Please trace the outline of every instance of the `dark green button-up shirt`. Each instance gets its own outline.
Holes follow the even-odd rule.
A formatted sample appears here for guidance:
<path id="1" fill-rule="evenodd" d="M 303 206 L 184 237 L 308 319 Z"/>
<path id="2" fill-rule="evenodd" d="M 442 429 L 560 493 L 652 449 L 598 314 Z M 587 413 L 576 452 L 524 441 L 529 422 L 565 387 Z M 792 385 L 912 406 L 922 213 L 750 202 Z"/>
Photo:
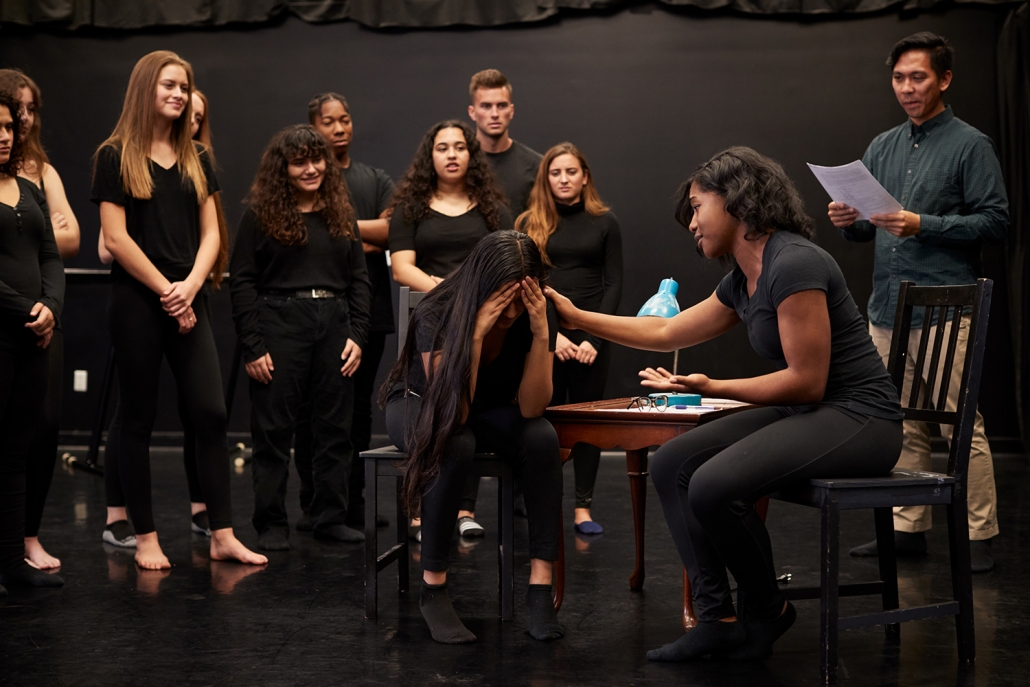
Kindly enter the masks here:
<path id="1" fill-rule="evenodd" d="M 1008 205 L 1000 163 L 994 144 L 989 137 L 954 116 L 950 107 L 918 127 L 909 121 L 876 137 L 864 153 L 863 162 L 872 174 L 905 209 L 920 215 L 920 232 L 914 236 L 898 238 L 864 220 L 840 230 L 843 236 L 850 241 L 875 241 L 873 289 L 868 305 L 868 314 L 872 324 L 889 328 L 893 326 L 900 280 L 910 280 L 922 286 L 974 283 L 981 273 L 980 252 L 982 243 L 1004 242 L 1008 225 Z M 913 312 L 913 326 L 922 326 L 922 311 Z"/>

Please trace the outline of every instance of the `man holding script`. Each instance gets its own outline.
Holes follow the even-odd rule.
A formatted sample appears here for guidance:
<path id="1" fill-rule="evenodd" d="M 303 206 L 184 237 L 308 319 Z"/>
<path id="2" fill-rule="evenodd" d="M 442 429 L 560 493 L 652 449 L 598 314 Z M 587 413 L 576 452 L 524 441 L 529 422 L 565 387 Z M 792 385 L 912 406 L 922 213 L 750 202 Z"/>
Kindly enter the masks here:
<path id="1" fill-rule="evenodd" d="M 885 363 L 888 358 L 900 281 L 910 280 L 921 286 L 974 283 L 980 272 L 981 244 L 1003 242 L 1008 226 L 1008 204 L 998 157 L 992 139 L 954 116 L 942 97 L 952 81 L 953 49 L 945 38 L 923 31 L 897 42 L 888 58 L 894 91 L 909 120 L 875 138 L 861 160 L 872 174 L 905 209 L 889 214 L 872 214 L 868 221 L 858 220 L 859 212 L 846 204 L 830 202 L 828 216 L 848 241 L 875 241 L 873 290 L 868 306 L 870 333 Z M 999 533 L 992 457 L 979 412 L 974 429 L 968 476 L 968 510 L 972 571 L 987 572 L 994 567 L 989 541 Z M 894 508 L 895 537 L 898 554 L 926 553 L 926 532 L 932 526 L 929 506 Z M 926 423 L 906 422 L 899 469 L 930 470 L 930 442 Z M 949 389 L 948 409 L 956 407 L 961 366 L 956 363 Z M 944 326 L 960 325 L 958 359 L 964 360 L 968 317 Z M 876 540 L 851 550 L 852 556 L 877 556 Z M 906 372 L 906 389 L 914 376 L 915 350 L 911 351 Z M 913 327 L 922 326 L 920 312 L 913 315 Z M 919 331 L 913 331 L 912 348 L 918 346 Z M 950 441 L 952 428 L 944 426 L 941 431 Z"/>

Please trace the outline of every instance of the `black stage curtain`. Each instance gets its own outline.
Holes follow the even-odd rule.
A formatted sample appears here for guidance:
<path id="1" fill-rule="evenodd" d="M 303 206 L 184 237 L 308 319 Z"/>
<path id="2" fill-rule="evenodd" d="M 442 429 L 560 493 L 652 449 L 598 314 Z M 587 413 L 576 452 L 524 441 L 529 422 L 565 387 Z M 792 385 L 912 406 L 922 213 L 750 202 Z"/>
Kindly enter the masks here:
<path id="1" fill-rule="evenodd" d="M 310 22 L 354 21 L 371 28 L 419 28 L 457 26 L 497 26 L 540 21 L 555 16 L 562 10 L 610 11 L 647 4 L 638 0 L 4 0 L 0 5 L 0 22 L 72 29 L 91 27 L 107 29 L 135 29 L 160 26 L 214 26 L 235 23 L 263 23 L 288 13 Z M 895 7 L 902 10 L 915 10 L 950 4 L 953 0 L 658 0 L 657 5 L 668 8 L 727 9 L 752 14 L 782 15 L 852 13 L 873 12 Z M 1005 4 L 1013 0 L 958 0 L 986 4 Z"/>
<path id="2" fill-rule="evenodd" d="M 999 148 L 1009 196 L 1011 225 L 1007 247 L 1010 317 L 1013 342 L 1016 401 L 1024 445 L 1030 454 L 1030 347 L 1030 256 L 1027 233 L 1030 228 L 1030 121 L 1030 4 L 1024 3 L 1010 13 L 1002 29 L 997 49 L 999 116 Z"/>

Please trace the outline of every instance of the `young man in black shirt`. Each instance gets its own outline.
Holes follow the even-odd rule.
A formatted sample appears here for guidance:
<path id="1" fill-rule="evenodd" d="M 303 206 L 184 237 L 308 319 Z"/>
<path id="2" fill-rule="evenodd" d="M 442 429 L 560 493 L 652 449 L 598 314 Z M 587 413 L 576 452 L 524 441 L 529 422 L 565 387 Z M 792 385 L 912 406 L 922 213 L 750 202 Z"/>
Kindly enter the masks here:
<path id="1" fill-rule="evenodd" d="M 387 209 L 395 185 L 385 171 L 352 160 L 349 153 L 353 132 L 353 123 L 346 100 L 342 95 L 330 92 L 318 95 L 308 103 L 309 122 L 327 141 L 333 153 L 335 164 L 344 178 L 357 219 L 372 289 L 371 324 L 360 367 L 354 376 L 355 396 L 352 434 L 355 456 L 350 477 L 347 524 L 353 527 L 364 527 L 364 466 L 357 456 L 369 448 L 372 422 L 372 400 L 375 393 L 375 380 L 384 349 L 387 335 L 394 331 L 390 278 L 385 253 L 387 247 L 389 217 Z M 304 423 L 298 429 L 295 444 L 295 458 L 302 483 L 302 507 L 310 502 L 312 478 L 310 464 L 310 426 Z M 309 525 L 306 518 L 297 524 L 298 529 L 307 529 Z"/>
<path id="2" fill-rule="evenodd" d="M 486 154 L 488 159 L 508 202 L 513 217 L 517 217 L 526 209 L 542 155 L 534 150 L 512 139 L 509 134 L 509 127 L 514 114 L 514 105 L 512 101 L 512 86 L 501 72 L 488 68 L 473 75 L 470 84 L 471 103 L 468 109 L 469 116 L 476 125 L 477 139 Z"/>

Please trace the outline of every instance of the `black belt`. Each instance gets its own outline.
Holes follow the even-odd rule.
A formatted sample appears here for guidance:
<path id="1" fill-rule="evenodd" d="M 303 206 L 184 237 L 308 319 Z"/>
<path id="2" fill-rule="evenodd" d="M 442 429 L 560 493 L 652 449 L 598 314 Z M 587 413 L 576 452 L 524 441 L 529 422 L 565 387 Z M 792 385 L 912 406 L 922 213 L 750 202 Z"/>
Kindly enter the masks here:
<path id="1" fill-rule="evenodd" d="M 283 298 L 306 299 L 321 299 L 340 298 L 344 296 L 335 292 L 323 289 L 307 289 L 299 291 L 277 291 L 263 292 L 262 295 Z"/>

